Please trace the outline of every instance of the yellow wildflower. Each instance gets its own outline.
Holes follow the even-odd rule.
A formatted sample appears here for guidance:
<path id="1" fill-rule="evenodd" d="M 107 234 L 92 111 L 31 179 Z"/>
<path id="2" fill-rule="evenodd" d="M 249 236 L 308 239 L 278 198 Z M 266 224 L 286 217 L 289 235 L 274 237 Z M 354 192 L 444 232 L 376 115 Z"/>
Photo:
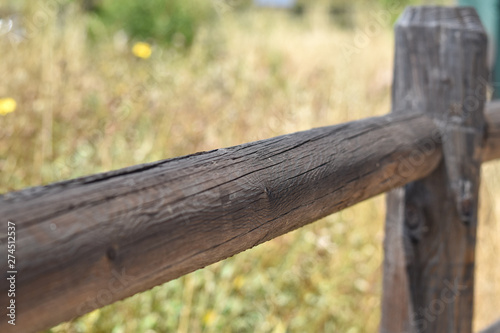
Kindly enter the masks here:
<path id="1" fill-rule="evenodd" d="M 100 315 L 100 309 L 97 309 L 89 313 L 85 316 L 86 321 L 89 325 L 93 326 L 93 325 L 99 317 Z"/>
<path id="2" fill-rule="evenodd" d="M 217 317 L 216 312 L 213 310 L 208 310 L 203 317 L 203 323 L 207 326 L 211 326 L 215 321 Z"/>
<path id="3" fill-rule="evenodd" d="M 145 42 L 138 42 L 133 45 L 132 52 L 135 56 L 143 59 L 147 59 L 151 56 L 152 50 L 152 48 L 150 44 Z"/>
<path id="4" fill-rule="evenodd" d="M 8 97 L 9 98 L 0 98 L 0 115 L 5 115 L 12 112 L 16 110 L 17 105 L 16 101 L 12 98 Z"/>
<path id="5" fill-rule="evenodd" d="M 235 288 L 239 290 L 240 289 L 244 286 L 245 280 L 245 278 L 241 275 L 239 275 L 235 277 L 233 281 L 233 285 Z"/>
<path id="6" fill-rule="evenodd" d="M 278 323 L 275 327 L 273 331 L 273 333 L 286 333 L 287 329 L 284 323 L 283 323 L 280 319 Z"/>

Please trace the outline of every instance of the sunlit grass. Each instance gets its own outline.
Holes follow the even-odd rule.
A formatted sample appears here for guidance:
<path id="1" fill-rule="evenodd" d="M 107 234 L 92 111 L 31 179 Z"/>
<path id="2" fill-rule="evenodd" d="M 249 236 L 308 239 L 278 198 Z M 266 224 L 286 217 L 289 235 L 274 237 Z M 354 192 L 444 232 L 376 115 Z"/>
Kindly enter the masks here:
<path id="1" fill-rule="evenodd" d="M 87 39 L 85 18 L 74 11 L 68 11 L 63 30 L 56 19 L 39 28 L 30 39 L 14 45 L 8 38 L 0 39 L 0 46 L 4 51 L 0 65 L 0 74 L 5 84 L 0 86 L 0 96 L 12 98 L 17 104 L 16 111 L 0 117 L 0 193 L 127 166 L 246 142 L 301 130 L 389 113 L 393 46 L 391 28 L 382 26 L 361 45 L 353 43 L 359 30 L 341 30 L 328 22 L 326 16 L 316 12 L 310 19 L 299 19 L 277 12 L 223 13 L 216 25 L 201 29 L 190 51 L 153 45 L 154 51 L 139 57 L 132 47 L 139 41 L 129 39 L 122 33 L 105 35 L 91 44 Z M 372 332 L 377 331 L 381 290 L 384 199 L 379 196 L 234 257 L 54 328 L 53 332 Z M 500 266 L 496 265 L 495 255 L 499 249 L 500 180 L 498 163 L 484 166 L 481 223 L 479 231 L 476 323 L 479 328 L 500 315 L 495 305 L 500 291 Z M 356 52 L 345 52 L 354 46 Z"/>

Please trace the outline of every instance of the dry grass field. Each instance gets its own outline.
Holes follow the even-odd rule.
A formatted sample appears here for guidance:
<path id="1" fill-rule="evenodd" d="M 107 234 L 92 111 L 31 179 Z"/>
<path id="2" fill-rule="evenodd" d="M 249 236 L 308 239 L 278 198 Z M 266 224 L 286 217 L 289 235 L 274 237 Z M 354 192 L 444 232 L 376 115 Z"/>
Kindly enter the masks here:
<path id="1" fill-rule="evenodd" d="M 216 24 L 201 28 L 190 50 L 153 44 L 151 57 L 136 57 L 131 50 L 136 40 L 129 40 L 124 33 L 105 34 L 93 42 L 87 33 L 88 17 L 80 14 L 75 6 L 67 6 L 64 13 L 49 13 L 46 20 L 34 26 L 28 38 L 16 42 L 9 34 L 0 35 L 0 98 L 12 98 L 18 105 L 13 112 L 0 116 L 0 193 L 142 163 L 233 145 L 306 129 L 389 113 L 393 50 L 392 22 L 381 22 L 380 9 L 368 9 L 357 16 L 358 27 L 343 30 L 330 22 L 327 13 L 318 10 L 301 19 L 279 11 L 219 11 Z M 231 258 L 53 328 L 48 332 L 274 332 L 376 332 L 380 316 L 383 229 L 385 208 L 384 196 L 379 196 Z M 475 328 L 480 328 L 500 316 L 500 265 L 496 257 L 500 250 L 500 163 L 492 162 L 483 166 L 477 269 Z M 26 15 L 33 17 L 41 9 L 34 6 Z"/>

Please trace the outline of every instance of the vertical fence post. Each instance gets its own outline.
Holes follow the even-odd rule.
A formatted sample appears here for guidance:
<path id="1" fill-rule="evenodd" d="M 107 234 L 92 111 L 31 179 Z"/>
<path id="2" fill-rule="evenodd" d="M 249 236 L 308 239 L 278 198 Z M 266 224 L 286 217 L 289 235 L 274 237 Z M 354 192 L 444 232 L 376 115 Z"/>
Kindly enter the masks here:
<path id="1" fill-rule="evenodd" d="M 440 128 L 433 141 L 421 143 L 425 148 L 414 153 L 413 166 L 421 162 L 423 155 L 442 146 L 443 159 L 435 171 L 426 178 L 390 192 L 387 199 L 387 209 L 382 309 L 381 332 L 472 332 L 474 267 L 480 163 L 484 129 L 483 109 L 486 96 L 487 74 L 486 61 L 486 35 L 475 10 L 465 7 L 408 7 L 396 23 L 395 34 L 396 43 L 392 103 L 392 113 L 427 113 Z"/>

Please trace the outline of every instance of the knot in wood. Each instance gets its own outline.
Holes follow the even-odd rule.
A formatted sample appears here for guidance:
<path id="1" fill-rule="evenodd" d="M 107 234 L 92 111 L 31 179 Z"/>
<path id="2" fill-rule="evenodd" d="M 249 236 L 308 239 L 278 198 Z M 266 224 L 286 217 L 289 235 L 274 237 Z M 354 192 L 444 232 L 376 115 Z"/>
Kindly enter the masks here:
<path id="1" fill-rule="evenodd" d="M 107 258 L 111 261 L 114 261 L 116 259 L 117 255 L 116 249 L 112 246 L 111 246 L 106 250 L 106 254 Z"/>
<path id="2" fill-rule="evenodd" d="M 421 210 L 416 207 L 412 205 L 411 206 L 407 206 L 405 216 L 405 229 L 407 235 L 413 243 L 419 242 L 422 238 L 425 230 L 424 220 L 421 215 Z"/>

